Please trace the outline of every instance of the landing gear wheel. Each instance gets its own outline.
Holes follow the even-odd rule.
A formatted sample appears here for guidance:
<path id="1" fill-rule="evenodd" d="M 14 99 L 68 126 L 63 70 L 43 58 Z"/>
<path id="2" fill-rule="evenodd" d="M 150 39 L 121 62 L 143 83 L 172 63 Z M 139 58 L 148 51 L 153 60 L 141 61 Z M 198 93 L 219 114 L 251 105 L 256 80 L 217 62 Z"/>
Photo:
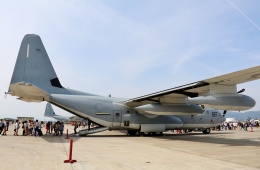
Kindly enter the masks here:
<path id="1" fill-rule="evenodd" d="M 145 137 L 146 136 L 149 136 L 153 133 L 149 132 L 144 132 Z"/>
<path id="2" fill-rule="evenodd" d="M 127 133 L 128 131 L 128 135 L 132 136 L 136 135 L 137 131 L 133 130 L 128 130 Z"/>
<path id="3" fill-rule="evenodd" d="M 157 136 L 157 133 L 155 132 L 150 133 L 153 135 L 151 136 Z"/>
<path id="4" fill-rule="evenodd" d="M 202 131 L 204 135 L 205 134 L 208 134 L 212 131 L 210 130 L 212 129 L 208 128 Z"/>
<path id="5" fill-rule="evenodd" d="M 158 136 L 162 136 L 163 132 L 156 132 L 157 137 Z"/>
<path id="6" fill-rule="evenodd" d="M 162 132 L 151 132 L 151 135 L 154 136 L 162 136 Z"/>

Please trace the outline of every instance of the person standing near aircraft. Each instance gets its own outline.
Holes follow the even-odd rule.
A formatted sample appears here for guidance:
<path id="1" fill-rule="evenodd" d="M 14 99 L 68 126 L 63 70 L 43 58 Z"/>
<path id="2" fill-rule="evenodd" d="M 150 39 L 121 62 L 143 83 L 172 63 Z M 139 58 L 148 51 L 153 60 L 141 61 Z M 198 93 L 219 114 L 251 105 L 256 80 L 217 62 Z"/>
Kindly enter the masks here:
<path id="1" fill-rule="evenodd" d="M 39 124 L 38 120 L 36 120 L 35 125 L 35 130 L 34 135 L 36 138 L 37 133 L 38 135 Z"/>
<path id="2" fill-rule="evenodd" d="M 8 131 L 9 125 L 9 121 L 7 121 L 6 124 L 6 131 Z"/>
<path id="3" fill-rule="evenodd" d="M 3 135 L 6 135 L 6 129 L 7 123 L 6 125 L 6 120 L 4 120 L 3 123 L 4 127 L 3 125 Z"/>
<path id="4" fill-rule="evenodd" d="M 77 133 L 76 129 L 78 128 L 78 125 L 77 121 L 75 121 L 74 126 L 74 134 L 78 134 Z"/>
<path id="5" fill-rule="evenodd" d="M 1 134 L 3 130 L 3 122 L 1 118 L 0 123 L 0 137 L 1 135 Z"/>
<path id="6" fill-rule="evenodd" d="M 54 128 L 54 126 L 52 122 L 50 122 L 50 131 L 51 135 Z"/>
<path id="7" fill-rule="evenodd" d="M 29 124 L 27 120 L 25 122 L 25 135 L 28 136 L 29 134 Z"/>
<path id="8" fill-rule="evenodd" d="M 259 130 L 259 122 L 257 121 L 255 126 L 257 130 L 258 132 Z"/>
<path id="9" fill-rule="evenodd" d="M 54 127 L 54 136 L 58 136 L 59 135 L 58 124 L 59 126 L 59 121 L 57 122 L 55 122 Z"/>
<path id="10" fill-rule="evenodd" d="M 19 123 L 21 123 L 17 121 L 19 120 L 16 120 L 14 132 L 15 137 L 16 136 L 18 136 Z"/>
<path id="11" fill-rule="evenodd" d="M 248 124 L 247 120 L 244 125 L 244 130 L 247 131 Z"/>
<path id="12" fill-rule="evenodd" d="M 33 132 L 33 121 L 29 120 L 29 125 L 28 123 L 29 129 L 29 135 L 32 136 Z"/>
<path id="13" fill-rule="evenodd" d="M 47 122 L 46 127 L 46 136 L 49 132 L 50 135 L 50 122 Z"/>
<path id="14" fill-rule="evenodd" d="M 41 128 L 42 130 L 43 124 L 43 122 L 40 122 L 39 124 L 38 133 L 39 137 L 42 137 L 43 134 Z"/>
<path id="15" fill-rule="evenodd" d="M 61 137 L 63 133 L 63 123 L 61 121 L 58 126 L 59 134 Z"/>

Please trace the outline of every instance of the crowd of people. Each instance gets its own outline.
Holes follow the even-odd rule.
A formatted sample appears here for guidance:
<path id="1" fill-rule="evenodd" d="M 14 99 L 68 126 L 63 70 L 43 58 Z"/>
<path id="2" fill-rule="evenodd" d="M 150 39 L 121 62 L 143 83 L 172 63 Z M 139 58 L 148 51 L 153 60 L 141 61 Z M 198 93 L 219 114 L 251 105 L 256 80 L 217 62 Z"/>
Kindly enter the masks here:
<path id="1" fill-rule="evenodd" d="M 16 136 L 17 136 L 20 134 L 22 134 L 22 136 L 33 136 L 37 137 L 37 136 L 41 137 L 43 136 L 43 132 L 42 132 L 44 128 L 46 129 L 46 133 L 44 134 L 52 134 L 55 136 L 62 136 L 64 132 L 64 123 L 59 121 L 55 122 L 52 122 L 50 121 L 46 123 L 44 122 L 39 122 L 38 120 L 34 121 L 31 120 L 27 121 L 19 122 L 17 119 L 15 122 L 11 121 L 8 121 L 0 119 L 0 136 L 5 135 L 11 125 L 14 124 L 14 131 L 13 135 Z M 77 130 L 79 123 L 75 123 L 74 130 L 75 134 L 77 134 L 76 130 Z"/>
<path id="2" fill-rule="evenodd" d="M 259 132 L 259 123 L 258 121 L 254 122 L 247 121 L 245 122 L 240 122 L 234 121 L 236 122 L 225 122 L 221 124 L 216 127 L 217 130 L 243 130 L 248 131 L 248 128 L 255 127 L 257 132 L 258 130 Z"/>
<path id="3" fill-rule="evenodd" d="M 19 136 L 18 132 L 20 132 L 21 131 L 23 136 L 37 136 L 42 137 L 43 135 L 42 129 L 45 127 L 46 129 L 46 135 L 48 134 L 52 134 L 55 136 L 62 136 L 64 133 L 64 123 L 59 121 L 55 122 L 50 122 L 50 121 L 46 123 L 42 122 L 37 121 L 39 120 L 33 121 L 32 120 L 20 122 L 17 120 L 15 121 L 14 130 L 14 136 Z M 219 130 L 243 130 L 248 131 L 248 128 L 255 127 L 257 132 L 258 130 L 259 132 L 259 127 L 260 125 L 258 121 L 254 122 L 247 121 L 245 122 L 240 122 L 234 121 L 236 122 L 225 122 L 215 127 L 214 129 Z M 13 123 L 12 121 L 8 121 L 0 119 L 0 136 L 4 135 L 5 136 L 7 131 L 9 130 L 9 125 L 10 127 Z M 75 122 L 74 125 L 74 134 L 77 134 L 77 128 L 82 125 L 84 129 L 86 125 L 85 122 L 81 123 L 82 122 Z M 94 124 L 90 124 L 91 128 L 95 127 L 94 126 Z"/>

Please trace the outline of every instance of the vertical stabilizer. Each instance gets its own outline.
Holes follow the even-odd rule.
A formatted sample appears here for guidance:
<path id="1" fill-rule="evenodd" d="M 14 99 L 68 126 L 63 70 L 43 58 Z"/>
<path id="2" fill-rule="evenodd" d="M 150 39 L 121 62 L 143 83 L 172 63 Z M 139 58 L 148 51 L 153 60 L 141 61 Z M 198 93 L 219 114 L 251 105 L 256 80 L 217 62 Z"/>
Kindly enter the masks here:
<path id="1" fill-rule="evenodd" d="M 10 84 L 13 84 L 22 82 L 26 83 L 31 84 L 43 90 L 48 92 L 51 88 L 55 87 L 58 88 L 62 88 L 62 87 L 56 74 L 47 53 L 41 40 L 40 36 L 32 34 L 27 34 L 23 39 L 20 48 Z"/>
<path id="2" fill-rule="evenodd" d="M 50 103 L 48 103 L 47 102 L 45 111 L 44 116 L 48 117 L 52 117 L 55 116 L 55 113 Z"/>
<path id="3" fill-rule="evenodd" d="M 18 99 L 29 102 L 39 102 L 47 100 L 50 93 L 64 93 L 64 89 L 61 85 L 52 65 L 47 53 L 42 42 L 40 36 L 32 34 L 27 34 L 23 39 L 20 48 L 11 80 L 8 92 L 14 96 L 18 96 Z"/>
<path id="4" fill-rule="evenodd" d="M 49 101 L 50 94 L 56 94 L 79 95 L 93 95 L 91 94 L 77 91 L 70 89 L 66 89 L 62 87 L 53 67 L 47 53 L 41 40 L 40 36 L 32 34 L 27 34 L 23 39 L 20 48 L 11 80 L 10 85 L 8 90 L 8 94 L 19 97 L 18 99 L 23 101 L 30 102 L 34 102 Z"/>

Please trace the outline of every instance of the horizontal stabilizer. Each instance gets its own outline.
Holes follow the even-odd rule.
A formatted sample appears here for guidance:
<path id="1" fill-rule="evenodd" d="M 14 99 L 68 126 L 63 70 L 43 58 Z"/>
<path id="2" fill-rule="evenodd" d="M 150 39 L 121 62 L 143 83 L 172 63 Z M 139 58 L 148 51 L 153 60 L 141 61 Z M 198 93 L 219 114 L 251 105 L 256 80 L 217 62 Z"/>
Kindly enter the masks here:
<path id="1" fill-rule="evenodd" d="M 34 86 L 34 85 L 23 82 L 17 82 L 19 83 L 11 84 L 10 86 L 10 90 L 9 94 L 13 95 L 11 96 L 16 96 L 20 97 L 17 99 L 29 102 L 35 102 L 48 101 L 49 99 L 49 94 L 43 90 L 38 88 L 39 87 Z"/>

